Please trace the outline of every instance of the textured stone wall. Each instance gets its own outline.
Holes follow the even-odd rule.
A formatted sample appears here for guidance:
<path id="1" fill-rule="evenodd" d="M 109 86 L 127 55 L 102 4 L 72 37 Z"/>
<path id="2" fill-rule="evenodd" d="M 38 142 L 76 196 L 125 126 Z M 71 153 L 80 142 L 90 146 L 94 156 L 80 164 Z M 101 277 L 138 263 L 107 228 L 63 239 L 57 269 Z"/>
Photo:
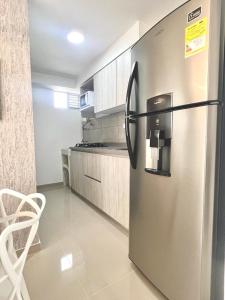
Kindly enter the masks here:
<path id="1" fill-rule="evenodd" d="M 34 144 L 33 119 L 32 106 L 31 78 L 28 21 L 27 0 L 0 0 L 0 58 L 1 70 L 0 75 L 1 85 L 0 108 L 1 113 L 0 120 L 0 189 L 6 187 L 28 194 L 36 191 Z M 24 233 L 20 233 L 17 240 L 16 247 L 20 249 L 23 245 Z M 13 211 L 17 204 L 10 198 L 7 202 L 8 210 Z"/>

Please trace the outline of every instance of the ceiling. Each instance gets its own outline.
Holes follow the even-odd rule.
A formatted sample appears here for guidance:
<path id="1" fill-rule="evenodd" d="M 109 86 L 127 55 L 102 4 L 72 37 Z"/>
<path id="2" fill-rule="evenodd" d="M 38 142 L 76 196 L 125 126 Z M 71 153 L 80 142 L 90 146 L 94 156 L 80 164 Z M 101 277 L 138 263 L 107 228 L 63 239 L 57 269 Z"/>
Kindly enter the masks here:
<path id="1" fill-rule="evenodd" d="M 78 76 L 87 66 L 110 46 L 113 42 L 130 28 L 134 23 L 145 15 L 160 9 L 166 2 L 174 5 L 174 0 L 76 0 L 29 0 L 30 5 L 29 9 L 30 13 L 31 56 L 32 70 L 37 72 L 72 77 Z M 67 42 L 66 35 L 72 30 L 77 30 L 83 32 L 86 38 L 84 43 L 80 45 L 74 45 Z"/>

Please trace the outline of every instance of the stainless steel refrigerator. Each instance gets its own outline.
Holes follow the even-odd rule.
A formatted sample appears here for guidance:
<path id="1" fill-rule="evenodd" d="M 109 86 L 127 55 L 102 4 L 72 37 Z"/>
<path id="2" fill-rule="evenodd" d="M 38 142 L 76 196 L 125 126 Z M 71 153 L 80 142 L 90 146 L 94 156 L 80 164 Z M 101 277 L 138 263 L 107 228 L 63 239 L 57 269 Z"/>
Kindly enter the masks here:
<path id="1" fill-rule="evenodd" d="M 132 59 L 133 67 L 127 91 L 126 126 L 126 135 L 131 164 L 130 181 L 130 214 L 129 257 L 153 284 L 170 300 L 209 300 L 211 295 L 212 266 L 215 213 L 216 179 L 218 175 L 217 161 L 218 149 L 218 117 L 221 113 L 221 102 L 219 97 L 221 53 L 221 2 L 214 0 L 193 0 L 187 2 L 158 23 L 132 47 Z"/>

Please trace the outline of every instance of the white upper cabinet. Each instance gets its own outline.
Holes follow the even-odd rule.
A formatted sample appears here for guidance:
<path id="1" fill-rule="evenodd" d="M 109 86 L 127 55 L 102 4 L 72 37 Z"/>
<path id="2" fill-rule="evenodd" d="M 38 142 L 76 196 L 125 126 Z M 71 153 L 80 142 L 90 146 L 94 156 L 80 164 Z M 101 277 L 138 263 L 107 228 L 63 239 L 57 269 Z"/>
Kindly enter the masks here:
<path id="1" fill-rule="evenodd" d="M 101 88 L 103 79 L 102 73 L 100 70 L 94 77 L 94 107 L 95 113 L 100 112 L 102 110 L 103 96 L 103 89 Z"/>
<path id="2" fill-rule="evenodd" d="M 95 112 L 97 113 L 118 107 L 119 106 L 125 104 L 127 87 L 129 79 L 131 68 L 131 59 L 130 48 L 115 60 L 98 72 L 94 77 L 95 106 Z"/>
<path id="3" fill-rule="evenodd" d="M 116 61 L 114 61 L 108 65 L 100 71 L 94 76 L 94 81 L 95 103 L 95 113 L 107 110 L 116 106 L 117 98 L 117 87 L 116 74 L 117 66 Z"/>
<path id="4" fill-rule="evenodd" d="M 116 95 L 117 87 L 116 74 L 117 70 L 116 61 L 114 61 L 108 65 L 103 69 L 104 75 L 104 83 L 103 81 L 104 86 L 103 89 L 104 93 L 103 100 L 103 110 L 106 110 L 112 108 L 116 106 Z"/>
<path id="5" fill-rule="evenodd" d="M 131 69 L 131 53 L 130 49 L 129 49 L 120 56 L 117 59 L 117 104 L 118 106 L 124 104 L 125 104 L 126 100 L 127 87 L 128 85 Z"/>

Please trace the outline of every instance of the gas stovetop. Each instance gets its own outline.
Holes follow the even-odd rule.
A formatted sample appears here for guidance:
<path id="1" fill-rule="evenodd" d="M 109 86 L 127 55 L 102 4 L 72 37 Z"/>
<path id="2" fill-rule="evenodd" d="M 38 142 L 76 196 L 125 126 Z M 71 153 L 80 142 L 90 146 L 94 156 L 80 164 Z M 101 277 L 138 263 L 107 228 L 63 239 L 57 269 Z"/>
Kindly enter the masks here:
<path id="1" fill-rule="evenodd" d="M 71 148 L 94 148 L 107 147 L 107 146 L 101 143 L 79 143 L 75 145 L 76 146 Z"/>

